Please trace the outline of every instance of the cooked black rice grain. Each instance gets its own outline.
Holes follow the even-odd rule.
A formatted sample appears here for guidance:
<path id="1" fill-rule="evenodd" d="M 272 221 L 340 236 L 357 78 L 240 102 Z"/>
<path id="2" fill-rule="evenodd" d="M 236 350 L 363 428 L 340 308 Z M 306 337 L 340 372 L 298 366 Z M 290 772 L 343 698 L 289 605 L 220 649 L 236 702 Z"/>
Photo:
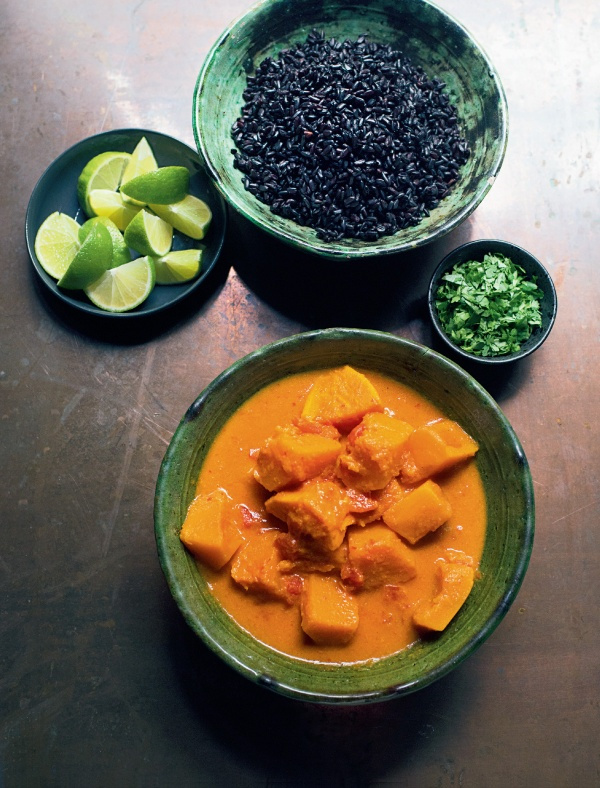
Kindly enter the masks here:
<path id="1" fill-rule="evenodd" d="M 244 187 L 277 214 L 314 229 L 319 238 L 329 242 L 349 238 L 372 241 L 418 223 L 443 199 L 457 179 L 459 169 L 469 158 L 469 148 L 459 129 L 456 113 L 439 79 L 430 79 L 404 55 L 389 46 L 368 42 L 365 36 L 341 42 L 313 30 L 304 42 L 281 52 L 277 58 L 265 58 L 247 82 L 241 115 L 232 126 L 234 164 L 243 174 Z"/>

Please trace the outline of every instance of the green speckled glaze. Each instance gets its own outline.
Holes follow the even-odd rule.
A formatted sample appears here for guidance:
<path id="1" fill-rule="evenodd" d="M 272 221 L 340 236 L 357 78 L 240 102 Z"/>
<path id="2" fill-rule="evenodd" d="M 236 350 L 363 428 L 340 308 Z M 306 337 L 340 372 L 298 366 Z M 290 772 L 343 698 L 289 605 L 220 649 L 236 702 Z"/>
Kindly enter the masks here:
<path id="1" fill-rule="evenodd" d="M 157 483 L 155 503 L 155 530 L 159 556 L 170 590 L 187 622 L 203 641 L 229 665 L 248 678 L 286 696 L 319 703 L 364 703 L 384 700 L 413 692 L 444 676 L 471 654 L 496 628 L 513 602 L 526 571 L 534 539 L 534 502 L 531 475 L 517 436 L 493 399 L 470 375 L 446 358 L 418 344 L 382 332 L 350 329 L 330 329 L 296 335 L 259 349 L 234 364 L 206 388 L 184 416 L 173 437 L 163 461 Z M 202 576 L 179 540 L 179 532 L 207 451 L 226 420 L 249 397 L 268 384 L 290 374 L 310 369 L 321 369 L 346 363 L 382 373 L 408 384 L 456 420 L 480 443 L 476 461 L 486 490 L 488 523 L 481 569 L 482 574 L 462 609 L 440 637 L 422 642 L 391 657 L 370 663 L 350 665 L 322 665 L 283 655 L 254 639 L 234 623 L 213 597 Z"/>
<path id="2" fill-rule="evenodd" d="M 354 258 L 369 255 L 394 253 L 418 247 L 444 235 L 461 223 L 480 203 L 491 187 L 504 159 L 508 132 L 506 99 L 498 75 L 487 57 L 463 26 L 435 5 L 423 0 L 262 0 L 227 28 L 207 55 L 196 84 L 193 103 L 193 128 L 197 146 L 215 183 L 229 203 L 250 221 L 298 248 L 328 257 Z M 350 239 L 334 243 L 318 240 L 315 231 L 278 216 L 244 189 L 240 172 L 233 167 L 231 126 L 240 114 L 247 77 L 265 57 L 277 55 L 280 50 L 303 40 L 313 27 L 324 31 L 327 36 L 352 39 L 366 33 L 370 40 L 392 45 L 405 53 L 431 76 L 442 79 L 455 107 L 472 153 L 451 193 L 419 225 L 369 243 Z"/>

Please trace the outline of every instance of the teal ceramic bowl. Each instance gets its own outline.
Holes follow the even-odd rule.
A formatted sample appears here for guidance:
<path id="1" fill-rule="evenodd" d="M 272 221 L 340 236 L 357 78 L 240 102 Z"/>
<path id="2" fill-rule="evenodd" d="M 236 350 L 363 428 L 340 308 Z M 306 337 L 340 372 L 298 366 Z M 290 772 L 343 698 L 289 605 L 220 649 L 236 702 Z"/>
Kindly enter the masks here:
<path id="1" fill-rule="evenodd" d="M 514 362 L 529 356 L 545 342 L 553 328 L 557 313 L 558 304 L 556 290 L 550 274 L 540 261 L 529 252 L 516 244 L 498 239 L 479 239 L 459 246 L 444 257 L 433 273 L 428 290 L 428 308 L 434 330 L 446 349 L 456 356 L 457 360 L 490 367 Z M 482 262 L 486 254 L 502 254 L 524 270 L 526 277 L 536 283 L 542 294 L 540 301 L 541 325 L 534 328 L 529 337 L 518 350 L 507 354 L 484 357 L 464 350 L 447 334 L 440 319 L 436 305 L 437 292 L 442 282 L 442 277 L 455 266 L 468 261 Z"/>
<path id="2" fill-rule="evenodd" d="M 507 141 L 508 126 L 506 98 L 498 75 L 485 53 L 463 25 L 435 5 L 425 0 L 263 0 L 253 6 L 225 30 L 208 53 L 198 77 L 193 100 L 193 129 L 198 150 L 219 190 L 233 208 L 259 227 L 301 250 L 328 257 L 353 258 L 396 253 L 416 248 L 441 237 L 456 227 L 473 212 L 489 191 L 503 162 Z M 327 37 L 353 39 L 365 33 L 369 41 L 391 45 L 405 54 L 431 77 L 439 77 L 445 85 L 472 153 L 450 193 L 418 225 L 372 242 L 349 239 L 338 242 L 326 242 L 319 239 L 315 231 L 274 214 L 243 187 L 241 172 L 233 167 L 231 127 L 240 115 L 247 78 L 267 56 L 276 57 L 281 50 L 303 41 L 312 29 L 323 31 Z"/>
<path id="3" fill-rule="evenodd" d="M 234 364 L 211 383 L 185 413 L 166 452 L 158 478 L 155 501 L 155 531 L 159 557 L 170 591 L 189 626 L 225 663 L 254 682 L 291 698 L 323 704 L 356 704 L 386 700 L 407 694 L 426 686 L 450 672 L 481 645 L 501 621 L 514 600 L 525 574 L 532 548 L 534 531 L 534 499 L 528 463 L 516 435 L 494 400 L 471 376 L 446 358 L 422 346 L 383 332 L 348 329 L 331 329 L 295 335 L 259 349 Z M 487 501 L 487 531 L 479 578 L 463 607 L 440 637 L 424 640 L 389 658 L 357 664 L 328 665 L 289 657 L 257 641 L 234 622 L 213 597 L 200 571 L 180 542 L 179 531 L 195 489 L 198 474 L 212 442 L 230 416 L 248 398 L 268 384 L 293 373 L 343 364 L 380 372 L 408 384 L 456 420 L 480 443 L 476 461 L 484 484 Z"/>

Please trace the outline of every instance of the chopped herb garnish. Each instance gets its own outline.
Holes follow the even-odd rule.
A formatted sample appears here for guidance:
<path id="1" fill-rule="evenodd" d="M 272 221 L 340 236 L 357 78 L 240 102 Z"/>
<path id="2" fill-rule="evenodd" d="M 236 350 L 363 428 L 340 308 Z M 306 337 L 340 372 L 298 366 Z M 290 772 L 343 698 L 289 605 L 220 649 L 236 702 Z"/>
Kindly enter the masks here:
<path id="1" fill-rule="evenodd" d="M 483 261 L 467 261 L 456 265 L 444 275 L 436 293 L 435 305 L 444 330 L 450 339 L 464 351 L 483 357 L 509 354 L 518 351 L 531 334 L 533 328 L 542 324 L 540 301 L 543 295 L 534 278 L 529 280 L 523 268 L 501 254 L 485 254 Z"/>

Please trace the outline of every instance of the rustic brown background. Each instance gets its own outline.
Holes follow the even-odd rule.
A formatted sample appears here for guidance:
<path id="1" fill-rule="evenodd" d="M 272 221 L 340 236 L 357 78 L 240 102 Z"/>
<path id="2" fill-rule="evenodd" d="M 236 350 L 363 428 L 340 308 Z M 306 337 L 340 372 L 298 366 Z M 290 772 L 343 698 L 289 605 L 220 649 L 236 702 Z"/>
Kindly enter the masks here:
<path id="1" fill-rule="evenodd" d="M 0 153 L 1 157 L 0 374 L 1 513 L 0 522 L 0 786 L 180 786 L 299 788 L 306 786 L 581 787 L 600 785 L 599 664 L 599 317 L 600 66 L 597 54 L 600 26 L 598 5 L 587 0 L 439 1 L 477 37 L 503 78 L 510 111 L 510 138 L 505 163 L 491 194 L 464 225 L 442 241 L 391 266 L 333 272 L 324 263 L 299 260 L 286 249 L 263 241 L 242 222 L 232 222 L 227 248 L 214 283 L 173 322 L 118 336 L 58 311 L 39 292 L 24 242 L 24 218 L 29 196 L 43 170 L 70 145 L 93 133 L 126 126 L 156 129 L 193 145 L 191 103 L 196 76 L 207 50 L 227 23 L 249 5 L 245 0 L 170 0 L 70 3 L 59 0 L 4 0 L 0 14 Z M 428 277 L 442 254 L 465 240 L 494 236 L 519 243 L 541 258 L 553 276 L 559 296 L 558 318 L 550 339 L 533 357 L 499 376 L 476 374 L 499 402 L 520 437 L 531 466 L 537 503 L 537 529 L 531 564 L 516 603 L 487 643 L 451 675 L 415 695 L 383 705 L 343 710 L 306 707 L 261 690 L 217 662 L 191 635 L 170 598 L 156 558 L 152 519 L 154 487 L 162 456 L 182 414 L 206 384 L 233 361 L 271 340 L 324 325 L 369 326 L 432 345 L 423 304 Z"/>

